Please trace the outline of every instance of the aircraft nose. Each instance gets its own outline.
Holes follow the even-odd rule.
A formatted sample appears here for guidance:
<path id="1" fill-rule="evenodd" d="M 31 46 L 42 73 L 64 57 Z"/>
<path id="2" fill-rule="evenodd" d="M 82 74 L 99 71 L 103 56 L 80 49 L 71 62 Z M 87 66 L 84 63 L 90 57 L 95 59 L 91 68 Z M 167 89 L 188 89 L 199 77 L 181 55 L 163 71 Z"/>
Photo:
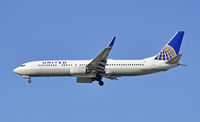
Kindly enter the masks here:
<path id="1" fill-rule="evenodd" d="M 13 72 L 17 74 L 19 74 L 19 68 L 18 67 L 14 69 Z"/>

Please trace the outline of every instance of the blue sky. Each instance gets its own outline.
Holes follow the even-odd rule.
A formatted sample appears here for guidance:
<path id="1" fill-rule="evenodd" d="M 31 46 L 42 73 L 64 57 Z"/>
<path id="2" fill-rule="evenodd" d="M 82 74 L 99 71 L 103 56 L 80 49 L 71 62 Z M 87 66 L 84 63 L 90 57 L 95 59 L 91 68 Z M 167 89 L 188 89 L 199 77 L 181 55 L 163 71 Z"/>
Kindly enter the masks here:
<path id="1" fill-rule="evenodd" d="M 0 1 L 0 39 L 1 43 L 0 48 L 1 55 L 0 106 L 0 121 L 7 122 L 47 122 L 64 121 L 77 122 L 81 121 L 90 122 L 119 122 L 123 121 L 152 122 L 198 122 L 200 121 L 199 72 L 199 59 L 198 50 L 200 45 L 199 38 L 200 18 L 199 13 L 200 9 L 198 0 L 182 1 L 184 0 L 153 0 L 149 1 L 141 0 L 103 0 L 99 1 L 91 0 L 30 0 L 7 0 L 5 1 Z M 154 55 L 159 52 L 172 36 L 179 30 L 185 30 L 185 34 L 180 52 L 183 53 L 181 62 L 190 66 L 186 67 L 178 67 L 165 72 L 145 76 L 135 77 L 124 77 L 115 82 L 104 78 L 105 84 L 102 88 L 96 82 L 92 84 L 77 84 L 75 78 L 32 78 L 32 83 L 28 85 L 27 80 L 11 72 L 13 69 L 25 62 L 36 60 L 57 59 L 91 59 L 98 55 L 107 45 L 111 39 L 115 36 L 117 37 L 115 45 L 108 58 L 119 59 L 140 59 Z"/>

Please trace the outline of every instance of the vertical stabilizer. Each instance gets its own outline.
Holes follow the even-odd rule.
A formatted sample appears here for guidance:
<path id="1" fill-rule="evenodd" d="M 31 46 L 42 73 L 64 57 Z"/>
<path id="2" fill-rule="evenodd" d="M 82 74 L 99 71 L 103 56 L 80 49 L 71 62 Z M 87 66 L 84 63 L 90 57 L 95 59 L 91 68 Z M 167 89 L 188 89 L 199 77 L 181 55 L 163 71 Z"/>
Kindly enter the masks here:
<path id="1" fill-rule="evenodd" d="M 167 60 L 166 61 L 171 59 L 177 56 L 179 53 L 180 48 L 184 34 L 184 31 L 180 31 L 178 32 L 177 32 L 165 46 L 156 57 L 155 60 L 165 60 L 163 61 Z"/>

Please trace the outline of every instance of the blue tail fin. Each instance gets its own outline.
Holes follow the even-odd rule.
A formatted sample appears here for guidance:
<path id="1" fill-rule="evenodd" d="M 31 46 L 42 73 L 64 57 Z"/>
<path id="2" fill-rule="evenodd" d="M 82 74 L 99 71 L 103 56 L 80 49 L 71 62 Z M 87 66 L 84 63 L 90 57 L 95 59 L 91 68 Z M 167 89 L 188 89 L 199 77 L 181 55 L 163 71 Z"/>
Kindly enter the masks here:
<path id="1" fill-rule="evenodd" d="M 184 31 L 180 31 L 176 33 L 172 38 L 160 52 L 156 57 L 155 60 L 169 60 L 173 58 L 179 54 L 179 52 L 182 41 L 184 35 Z"/>

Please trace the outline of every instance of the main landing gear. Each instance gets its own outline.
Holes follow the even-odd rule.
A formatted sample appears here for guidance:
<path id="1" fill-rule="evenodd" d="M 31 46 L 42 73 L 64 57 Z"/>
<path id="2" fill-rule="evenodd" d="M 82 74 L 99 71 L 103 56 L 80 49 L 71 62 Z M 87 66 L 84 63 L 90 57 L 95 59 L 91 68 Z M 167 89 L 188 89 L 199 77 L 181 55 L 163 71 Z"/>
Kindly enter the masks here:
<path id="1" fill-rule="evenodd" d="M 31 79 L 30 80 L 29 78 L 28 83 L 31 83 Z"/>
<path id="2" fill-rule="evenodd" d="M 102 86 L 104 85 L 104 82 L 103 81 L 99 81 L 99 85 Z"/>
<path id="3" fill-rule="evenodd" d="M 99 74 L 96 75 L 96 80 L 98 81 L 100 86 L 103 86 L 104 84 L 104 82 L 102 80 L 102 76 Z"/>

